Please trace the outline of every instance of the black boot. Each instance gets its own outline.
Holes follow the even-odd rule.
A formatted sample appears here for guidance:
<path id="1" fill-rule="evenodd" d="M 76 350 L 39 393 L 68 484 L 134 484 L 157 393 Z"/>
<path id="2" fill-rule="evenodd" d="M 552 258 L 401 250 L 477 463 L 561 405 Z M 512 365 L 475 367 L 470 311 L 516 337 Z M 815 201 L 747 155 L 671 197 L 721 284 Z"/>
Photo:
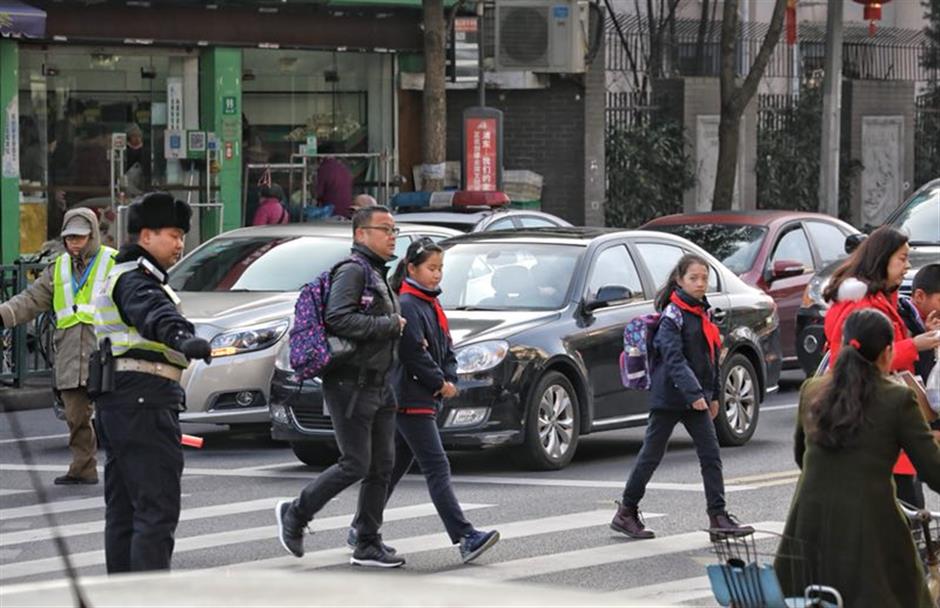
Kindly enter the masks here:
<path id="1" fill-rule="evenodd" d="M 650 539 L 655 537 L 654 532 L 646 528 L 641 518 L 637 507 L 631 507 L 618 503 L 618 509 L 610 524 L 610 528 L 616 531 L 636 539 Z"/>
<path id="2" fill-rule="evenodd" d="M 716 540 L 721 536 L 745 536 L 753 533 L 754 529 L 752 526 L 742 525 L 738 519 L 726 511 L 723 511 L 715 514 L 709 514 L 710 529 L 712 540 Z"/>

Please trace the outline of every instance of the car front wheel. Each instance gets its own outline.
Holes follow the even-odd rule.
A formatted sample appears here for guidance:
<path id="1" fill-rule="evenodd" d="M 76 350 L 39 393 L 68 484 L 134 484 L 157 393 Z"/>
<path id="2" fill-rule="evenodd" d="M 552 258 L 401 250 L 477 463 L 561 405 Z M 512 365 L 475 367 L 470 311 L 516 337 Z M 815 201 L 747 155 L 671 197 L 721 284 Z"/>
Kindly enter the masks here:
<path id="1" fill-rule="evenodd" d="M 721 373 L 721 395 L 719 413 L 715 421 L 716 429 L 720 445 L 725 446 L 741 446 L 748 442 L 756 430 L 759 413 L 759 384 L 757 375 L 752 364 L 744 355 L 734 354 L 726 362 Z"/>
<path id="2" fill-rule="evenodd" d="M 578 443 L 580 431 L 579 406 L 576 393 L 569 380 L 561 372 L 549 371 L 539 380 L 527 404 L 525 442 L 521 448 L 524 463 L 533 468 L 541 470 L 556 470 L 565 467 L 572 459 Z"/>
<path id="3" fill-rule="evenodd" d="M 318 467 L 331 464 L 336 461 L 339 452 L 332 446 L 325 443 L 305 441 L 291 441 L 290 445 L 294 454 L 300 461 L 309 466 Z"/>

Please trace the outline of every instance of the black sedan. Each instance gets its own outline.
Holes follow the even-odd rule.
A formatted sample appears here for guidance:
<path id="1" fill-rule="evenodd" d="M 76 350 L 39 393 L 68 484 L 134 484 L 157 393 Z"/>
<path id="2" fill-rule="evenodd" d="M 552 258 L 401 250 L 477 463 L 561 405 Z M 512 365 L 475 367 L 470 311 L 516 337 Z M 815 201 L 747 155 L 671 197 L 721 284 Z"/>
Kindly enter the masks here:
<path id="1" fill-rule="evenodd" d="M 623 389 L 618 368 L 624 326 L 632 318 L 653 311 L 653 296 L 684 252 L 695 252 L 712 263 L 709 299 L 725 340 L 722 352 L 722 407 L 715 425 L 723 445 L 744 445 L 756 430 L 760 403 L 767 392 L 775 389 L 782 364 L 776 306 L 768 295 L 743 283 L 737 276 L 691 242 L 666 233 L 585 228 L 562 228 L 474 234 L 447 240 L 441 302 L 448 315 L 458 361 L 460 396 L 446 402 L 438 420 L 445 447 L 457 449 L 513 445 L 529 467 L 558 470 L 571 462 L 581 436 L 589 433 L 646 424 L 648 393 Z M 318 380 L 299 385 L 288 364 L 286 350 L 277 359 L 270 404 L 273 438 L 290 441 L 296 455 L 304 462 L 317 463 L 333 439 Z"/>

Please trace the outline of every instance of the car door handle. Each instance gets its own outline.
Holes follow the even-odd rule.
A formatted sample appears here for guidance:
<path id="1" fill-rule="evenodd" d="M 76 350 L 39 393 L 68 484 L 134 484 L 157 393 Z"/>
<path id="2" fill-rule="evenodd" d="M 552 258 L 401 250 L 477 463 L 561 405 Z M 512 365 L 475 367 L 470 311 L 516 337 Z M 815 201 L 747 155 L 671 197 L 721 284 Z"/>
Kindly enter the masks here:
<path id="1" fill-rule="evenodd" d="M 722 309 L 715 309 L 712 314 L 713 321 L 718 322 L 724 321 L 727 317 L 727 311 Z"/>

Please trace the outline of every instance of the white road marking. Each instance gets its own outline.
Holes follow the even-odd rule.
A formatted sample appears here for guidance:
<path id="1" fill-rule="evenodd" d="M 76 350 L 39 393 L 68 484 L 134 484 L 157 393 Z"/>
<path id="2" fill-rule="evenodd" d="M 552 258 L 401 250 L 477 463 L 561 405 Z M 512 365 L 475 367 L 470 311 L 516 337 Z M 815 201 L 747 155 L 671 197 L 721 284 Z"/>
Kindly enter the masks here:
<path id="1" fill-rule="evenodd" d="M 22 441 L 41 441 L 55 439 L 68 439 L 69 435 L 67 434 L 57 434 L 55 435 L 36 436 L 30 437 L 26 437 L 22 438 Z M 0 440 L 0 444 L 9 444 L 16 443 L 21 440 L 15 439 L 4 439 Z"/>
<path id="2" fill-rule="evenodd" d="M 594 567 L 681 552 L 704 549 L 711 546 L 708 534 L 703 531 L 686 533 L 656 538 L 648 540 L 619 542 L 615 544 L 481 565 L 471 569 L 464 569 L 447 572 L 453 576 L 465 576 L 481 579 L 499 581 L 521 579 L 584 568 Z M 774 522 L 753 523 L 755 528 L 778 533 L 782 531 L 785 522 Z M 755 538 L 763 537 L 758 534 Z"/>
<path id="3" fill-rule="evenodd" d="M 792 403 L 790 404 L 785 404 L 773 406 L 761 406 L 759 409 L 760 413 L 770 412 L 775 411 L 797 409 L 798 407 L 798 403 Z"/>
<path id="4" fill-rule="evenodd" d="M 27 490 L 5 489 L 0 489 L 0 497 L 5 496 L 20 494 L 32 492 L 32 490 Z"/>
<path id="5" fill-rule="evenodd" d="M 185 552 L 264 540 L 268 540 L 275 545 L 277 541 L 277 531 L 273 515 L 276 499 L 272 498 L 269 503 L 272 513 L 271 524 L 263 526 L 200 535 L 176 539 L 174 555 Z M 0 580 L 6 580 L 52 572 L 60 572 L 62 568 L 61 557 L 56 557 L 13 563 L 3 564 L 0 570 Z M 431 502 L 409 506 L 385 510 L 385 521 L 391 521 L 436 515 L 436 510 Z M 315 520 L 309 526 L 315 531 L 342 529 L 348 527 L 354 515 L 350 513 Z M 100 550 L 71 554 L 70 558 L 75 569 L 105 564 L 105 551 Z M 466 503 L 462 505 L 464 511 L 487 508 L 495 505 Z"/>
<path id="6" fill-rule="evenodd" d="M 602 595 L 615 599 L 625 607 L 641 607 L 645 608 L 660 607 L 674 607 L 681 603 L 697 600 L 712 598 L 711 606 L 714 602 L 710 582 L 707 576 L 699 576 L 643 586 L 609 592 Z"/>
<path id="7" fill-rule="evenodd" d="M 46 503 L 46 508 L 54 514 L 58 514 L 91 509 L 101 509 L 103 514 L 105 504 L 103 496 L 99 495 L 94 497 L 74 500 L 58 501 Z M 28 517 L 35 517 L 42 516 L 45 512 L 42 505 L 36 504 L 27 506 L 0 509 L 0 521 Z"/>

